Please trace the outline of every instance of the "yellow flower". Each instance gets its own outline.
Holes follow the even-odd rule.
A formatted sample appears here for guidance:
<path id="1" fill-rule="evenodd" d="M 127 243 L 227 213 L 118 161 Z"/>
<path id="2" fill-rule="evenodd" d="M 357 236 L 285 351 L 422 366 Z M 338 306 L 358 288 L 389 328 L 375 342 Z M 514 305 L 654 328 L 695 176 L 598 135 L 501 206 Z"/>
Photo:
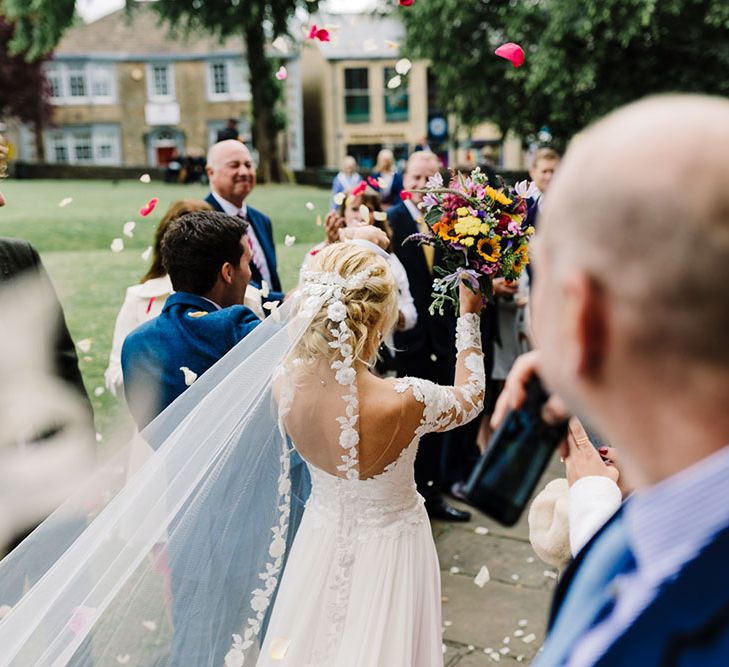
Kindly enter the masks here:
<path id="1" fill-rule="evenodd" d="M 512 204 L 512 200 L 505 195 L 501 192 L 490 186 L 486 186 L 485 191 L 487 196 L 488 196 L 496 202 L 506 206 Z"/>
<path id="2" fill-rule="evenodd" d="M 500 242 L 501 238 L 497 236 L 490 238 L 484 238 L 477 242 L 477 251 L 486 261 L 497 262 L 501 255 Z"/>
<path id="3" fill-rule="evenodd" d="M 490 229 L 491 229 L 489 224 L 487 223 L 482 223 L 480 227 L 480 233 L 485 236 L 489 233 Z"/>
<path id="4" fill-rule="evenodd" d="M 467 247 L 472 247 L 475 241 L 474 238 L 469 236 L 470 237 L 466 237 L 461 240 L 461 244 Z"/>
<path id="5" fill-rule="evenodd" d="M 535 233 L 535 229 L 533 226 L 529 226 L 526 230 L 526 235 L 530 236 L 534 234 Z"/>
<path id="6" fill-rule="evenodd" d="M 481 227 L 481 223 L 480 219 L 473 216 L 467 216 L 465 217 L 459 218 L 458 222 L 455 224 L 454 229 L 457 234 L 466 235 L 477 235 L 479 232 Z"/>
<path id="7" fill-rule="evenodd" d="M 465 217 L 470 215 L 470 212 L 468 208 L 464 207 L 461 207 L 456 210 L 457 215 L 460 217 Z"/>

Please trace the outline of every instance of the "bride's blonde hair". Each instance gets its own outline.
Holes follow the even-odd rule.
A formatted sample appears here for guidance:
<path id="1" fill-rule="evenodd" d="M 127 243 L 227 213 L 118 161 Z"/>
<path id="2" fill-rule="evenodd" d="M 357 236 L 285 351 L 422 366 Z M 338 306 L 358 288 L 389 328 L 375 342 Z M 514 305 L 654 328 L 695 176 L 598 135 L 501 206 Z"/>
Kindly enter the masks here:
<path id="1" fill-rule="evenodd" d="M 391 332 L 398 320 L 398 297 L 397 288 L 387 261 L 373 251 L 353 243 L 334 243 L 316 254 L 307 267 L 307 271 L 331 273 L 346 280 L 367 269 L 370 274 L 360 289 L 344 289 L 341 301 L 345 305 L 347 313 L 345 321 L 352 335 L 353 359 L 369 364 L 375 361 L 381 340 Z M 329 344 L 336 339 L 330 331 L 338 326 L 327 317 L 328 304 L 325 304 L 314 317 L 308 329 L 297 345 L 294 356 L 309 365 L 325 360 L 329 362 L 340 356 L 340 352 Z"/>

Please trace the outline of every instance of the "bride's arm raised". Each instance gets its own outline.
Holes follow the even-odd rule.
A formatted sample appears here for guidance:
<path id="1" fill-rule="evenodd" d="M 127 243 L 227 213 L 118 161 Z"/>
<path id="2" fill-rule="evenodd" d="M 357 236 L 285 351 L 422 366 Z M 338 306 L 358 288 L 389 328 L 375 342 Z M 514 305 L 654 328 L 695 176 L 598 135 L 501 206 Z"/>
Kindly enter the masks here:
<path id="1" fill-rule="evenodd" d="M 421 433 L 446 431 L 462 425 L 478 416 L 482 412 L 485 389 L 485 376 L 480 331 L 480 313 L 482 305 L 481 293 L 476 294 L 462 284 L 459 295 L 460 307 L 460 316 L 457 322 L 456 335 L 457 354 L 454 386 L 441 386 L 425 380 L 413 378 L 404 378 L 397 383 L 396 388 L 400 393 L 412 388 L 413 398 L 424 406 L 420 429 Z"/>

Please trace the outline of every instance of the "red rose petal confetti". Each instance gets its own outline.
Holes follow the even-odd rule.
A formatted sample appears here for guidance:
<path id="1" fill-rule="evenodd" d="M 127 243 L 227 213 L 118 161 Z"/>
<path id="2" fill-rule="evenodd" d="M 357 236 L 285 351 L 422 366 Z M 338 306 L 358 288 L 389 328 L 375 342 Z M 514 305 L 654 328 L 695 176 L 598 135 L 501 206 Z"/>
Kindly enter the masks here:
<path id="1" fill-rule="evenodd" d="M 413 5 L 414 0 L 399 0 L 399 5 L 405 7 L 409 7 Z"/>
<path id="2" fill-rule="evenodd" d="M 159 200 L 156 196 L 147 202 L 142 208 L 140 208 L 139 212 L 141 216 L 146 217 L 152 213 L 156 206 Z"/>
<path id="3" fill-rule="evenodd" d="M 312 40 L 318 40 L 322 42 L 330 42 L 330 35 L 329 31 L 323 28 L 319 28 L 314 24 L 309 31 L 308 38 Z"/>
<path id="4" fill-rule="evenodd" d="M 354 197 L 358 196 L 364 193 L 368 184 L 364 181 L 362 181 L 353 189 L 351 195 Z"/>
<path id="5" fill-rule="evenodd" d="M 514 67 L 518 68 L 525 62 L 525 56 L 523 48 L 517 44 L 513 43 L 506 43 L 494 50 L 496 55 L 510 61 Z"/>
<path id="6" fill-rule="evenodd" d="M 403 201 L 411 200 L 412 198 L 412 194 L 408 191 L 405 190 L 401 191 L 400 196 Z"/>

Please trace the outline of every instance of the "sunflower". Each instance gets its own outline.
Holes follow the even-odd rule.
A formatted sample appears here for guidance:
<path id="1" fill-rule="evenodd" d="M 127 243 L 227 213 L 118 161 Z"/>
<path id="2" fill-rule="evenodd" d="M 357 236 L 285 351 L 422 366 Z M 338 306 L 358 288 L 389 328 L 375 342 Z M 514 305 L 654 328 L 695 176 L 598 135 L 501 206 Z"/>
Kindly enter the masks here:
<path id="1" fill-rule="evenodd" d="M 501 255 L 500 242 L 501 238 L 497 236 L 489 238 L 483 238 L 478 241 L 476 249 L 479 255 L 486 260 L 490 262 L 497 262 Z"/>
<path id="2" fill-rule="evenodd" d="M 492 199 L 496 202 L 504 206 L 510 205 L 514 202 L 504 194 L 498 190 L 490 186 L 486 186 L 485 191 L 486 195 Z"/>

